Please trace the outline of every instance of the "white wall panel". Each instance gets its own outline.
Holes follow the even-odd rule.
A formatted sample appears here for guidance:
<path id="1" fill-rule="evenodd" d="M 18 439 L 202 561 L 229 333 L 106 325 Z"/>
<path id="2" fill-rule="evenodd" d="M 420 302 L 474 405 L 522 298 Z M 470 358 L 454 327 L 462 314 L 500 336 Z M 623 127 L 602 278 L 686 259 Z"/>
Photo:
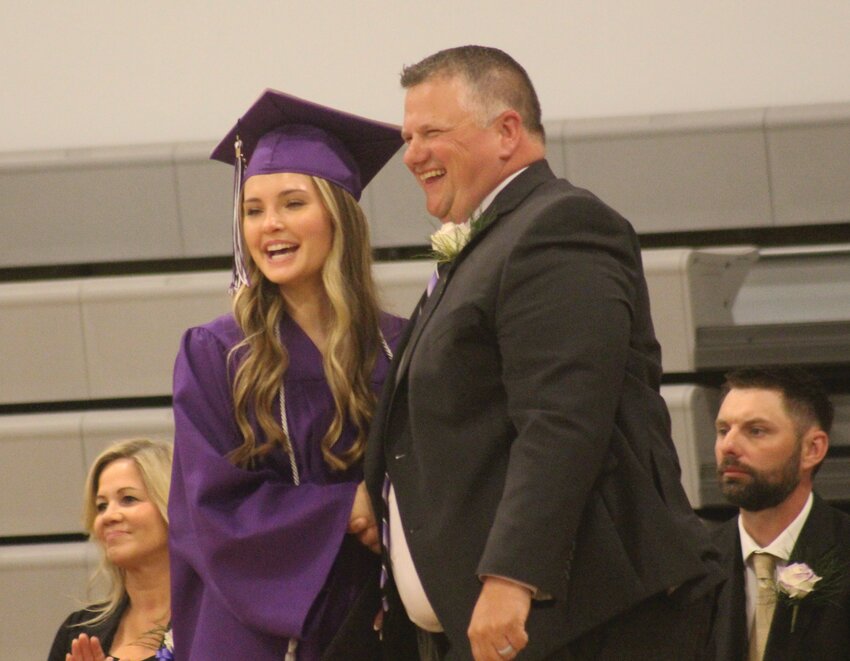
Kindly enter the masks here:
<path id="1" fill-rule="evenodd" d="M 850 210 L 850 103 L 792 108 L 773 108 L 546 122 L 549 160 L 555 173 L 589 189 L 630 220 L 640 233 L 769 227 L 775 225 L 849 222 Z M 0 267 L 218 256 L 230 253 L 232 173 L 227 166 L 209 160 L 211 142 L 0 154 Z M 369 222 L 374 247 L 423 246 L 440 223 L 426 212 L 424 194 L 403 163 L 403 147 L 365 190 L 362 203 Z"/>
<path id="2" fill-rule="evenodd" d="M 230 274 L 226 271 L 145 276 L 129 276 L 0 285 L 0 357 L 4 366 L 0 383 L 0 403 L 77 400 L 169 395 L 174 361 L 182 333 L 191 326 L 202 324 L 230 311 L 231 299 L 227 292 Z M 434 268 L 433 261 L 418 261 L 375 264 L 377 286 L 387 309 L 404 316 L 410 315 Z"/>
<path id="3" fill-rule="evenodd" d="M 0 481 L 0 537 L 49 535 L 84 532 L 81 520 L 84 484 L 89 468 L 98 454 L 114 441 L 143 437 L 173 441 L 173 415 L 168 407 L 59 413 L 0 415 L 0 466 L 6 468 Z"/>
<path id="4" fill-rule="evenodd" d="M 233 169 L 224 164 L 208 158 L 215 145 L 211 143 L 178 144 L 175 149 L 175 171 L 182 241 L 185 248 L 183 255 L 189 257 L 227 255 L 232 253 L 232 229 Z"/>
<path id="5" fill-rule="evenodd" d="M 568 172 L 566 155 L 567 145 L 566 121 L 545 121 L 543 125 L 546 137 L 546 157 L 549 164 L 555 175 L 559 177 L 568 178 Z"/>
<path id="6" fill-rule="evenodd" d="M 763 128 L 763 110 L 736 111 L 569 121 L 565 122 L 567 174 L 572 183 L 589 189 L 631 221 L 639 233 L 768 226 L 772 224 Z"/>
<path id="7" fill-rule="evenodd" d="M 428 260 L 418 260 L 403 262 L 383 262 L 375 264 L 373 268 L 374 277 L 383 309 L 394 314 L 407 318 L 412 314 L 417 303 L 424 292 L 430 277 L 436 267 L 435 262 Z"/>
<path id="8" fill-rule="evenodd" d="M 0 547 L 0 611 L 0 639 L 3 645 L 2 658 L 6 661 L 29 661 L 46 658 L 57 630 L 68 614 L 82 607 L 85 602 L 88 578 L 97 561 L 97 553 L 88 542 L 45 544 Z"/>
<path id="9" fill-rule="evenodd" d="M 10 284 L 0 286 L 0 348 L 5 366 L 0 391 L 5 403 L 165 395 L 171 393 L 171 373 L 180 337 L 187 327 L 206 322 L 229 311 L 231 302 L 227 293 L 228 271 L 209 272 Z M 687 372 L 696 370 L 695 350 L 698 329 L 735 331 L 752 324 L 814 323 L 850 320 L 850 253 L 840 246 L 763 250 L 760 262 L 756 250 L 743 245 L 701 249 L 680 248 L 645 250 L 643 256 L 656 332 L 661 345 L 665 372 Z M 386 309 L 404 316 L 410 315 L 434 267 L 431 260 L 375 263 L 375 278 Z M 708 334 L 705 349 L 716 352 Z"/>
<path id="10" fill-rule="evenodd" d="M 81 429 L 81 413 L 47 413 L 34 415 L 14 415 L 0 416 L 0 465 L 4 468 L 0 486 L 0 536 L 20 536 L 81 532 L 82 496 L 86 466 L 83 456 Z"/>
<path id="11" fill-rule="evenodd" d="M 768 249 L 761 250 L 759 259 L 750 269 L 732 308 L 735 324 L 756 324 L 850 320 L 850 246 L 835 245 Z"/>
<path id="12" fill-rule="evenodd" d="M 55 153 L 4 155 L 0 161 L 0 217 L 2 221 L 2 240 L 0 244 L 0 265 L 11 266 L 113 261 L 181 256 L 183 249 L 179 233 L 177 198 L 170 147 L 154 145 L 129 149 L 115 148 Z"/>
<path id="13" fill-rule="evenodd" d="M 767 141 L 769 152 L 771 191 L 777 225 L 793 225 L 850 221 L 850 103 L 824 105 L 768 108 L 766 112 Z"/>
<path id="14" fill-rule="evenodd" d="M 694 326 L 686 275 L 687 261 L 691 251 L 687 249 L 670 249 L 643 251 L 643 263 L 649 291 L 651 313 L 656 336 L 661 346 L 664 372 L 681 372 L 690 371 L 694 365 L 692 358 L 695 340 L 691 332 Z"/>
<path id="15" fill-rule="evenodd" d="M 174 432 L 173 414 L 171 408 L 151 408 L 87 411 L 82 414 L 82 437 L 85 466 L 90 467 L 98 455 L 114 442 L 136 438 L 148 438 L 173 442 Z"/>
<path id="16" fill-rule="evenodd" d="M 227 293 L 229 279 L 224 272 L 199 273 L 91 279 L 83 284 L 81 293 L 82 311 L 92 397 L 107 398 L 130 396 L 169 395 L 171 391 L 171 377 L 180 339 L 185 329 L 208 321 L 230 310 L 230 299 Z"/>
<path id="17" fill-rule="evenodd" d="M 752 247 L 727 247 L 723 248 L 696 250 L 684 248 L 645 250 L 642 255 L 649 293 L 652 317 L 657 338 L 662 347 L 662 364 L 665 372 L 689 372 L 695 369 L 696 332 L 700 326 L 732 325 L 732 308 L 741 283 L 757 254 Z"/>
<path id="18" fill-rule="evenodd" d="M 424 194 L 414 177 L 403 164 L 403 148 L 391 159 L 389 163 L 375 178 L 367 189 L 369 195 L 371 232 L 373 245 L 377 247 L 409 246 L 428 245 L 430 234 L 440 226 L 440 222 L 427 213 Z"/>
<path id="19" fill-rule="evenodd" d="M 80 282 L 75 280 L 0 284 L 0 403 L 31 402 L 87 398 L 88 394 L 83 336 L 79 302 Z"/>
<path id="20" fill-rule="evenodd" d="M 717 504 L 719 492 L 713 479 L 715 462 L 714 453 L 714 422 L 717 410 L 718 392 L 714 389 L 690 384 L 662 385 L 661 393 L 667 404 L 671 418 L 672 437 L 677 451 L 682 472 L 682 484 L 693 508 L 698 508 L 708 504 Z"/>

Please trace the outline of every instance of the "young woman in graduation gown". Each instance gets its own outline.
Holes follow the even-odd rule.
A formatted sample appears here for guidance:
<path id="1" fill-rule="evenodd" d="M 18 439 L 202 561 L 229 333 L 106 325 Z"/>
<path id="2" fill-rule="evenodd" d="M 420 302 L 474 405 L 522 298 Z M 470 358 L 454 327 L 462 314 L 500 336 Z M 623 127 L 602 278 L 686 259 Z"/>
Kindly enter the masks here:
<path id="1" fill-rule="evenodd" d="M 178 661 L 376 659 L 378 640 L 371 624 L 380 607 L 378 588 L 379 557 L 349 532 L 349 524 L 369 501 L 361 482 L 364 445 L 377 395 L 404 321 L 379 311 L 372 279 L 368 227 L 357 201 L 363 187 L 401 146 L 398 127 L 366 120 L 267 89 L 216 149 L 212 157 L 235 165 L 233 312 L 184 333 L 174 371 L 175 458 L 169 509 L 172 525 L 171 554 L 175 656 Z"/>

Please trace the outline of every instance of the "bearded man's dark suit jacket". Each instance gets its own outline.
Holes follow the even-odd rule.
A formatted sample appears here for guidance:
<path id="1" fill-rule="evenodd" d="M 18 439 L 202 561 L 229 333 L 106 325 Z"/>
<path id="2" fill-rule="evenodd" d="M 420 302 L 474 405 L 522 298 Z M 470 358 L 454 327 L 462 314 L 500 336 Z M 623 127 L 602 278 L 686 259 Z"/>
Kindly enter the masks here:
<path id="1" fill-rule="evenodd" d="M 818 601 L 814 592 L 800 601 L 793 633 L 791 629 L 792 609 L 784 600 L 777 603 L 765 651 L 765 659 L 769 661 L 826 661 L 850 659 L 850 516 L 832 507 L 815 495 L 813 506 L 790 557 L 791 562 L 806 562 L 818 573 L 819 564 L 825 561 L 827 566 L 841 572 L 838 592 L 825 603 Z M 722 561 L 727 580 L 719 594 L 716 627 L 716 648 L 718 661 L 747 660 L 748 645 L 744 564 L 736 516 L 713 531 L 713 537 L 722 555 Z"/>
<path id="2" fill-rule="evenodd" d="M 535 602 L 526 625 L 531 640 L 521 658 L 539 659 L 654 595 L 681 586 L 672 596 L 684 602 L 715 589 L 720 573 L 707 531 L 695 516 L 680 485 L 680 470 L 669 430 L 669 415 L 660 394 L 660 352 L 653 330 L 637 238 L 627 222 L 591 194 L 555 177 L 545 161 L 538 161 L 510 182 L 484 214 L 486 225 L 447 268 L 403 339 L 374 418 L 366 456 L 367 482 L 376 512 L 382 512 L 381 486 L 386 469 L 392 480 L 412 557 L 427 594 L 452 645 L 448 659 L 472 658 L 466 632 L 481 586 L 479 575 L 500 575 L 533 585 L 555 599 Z"/>

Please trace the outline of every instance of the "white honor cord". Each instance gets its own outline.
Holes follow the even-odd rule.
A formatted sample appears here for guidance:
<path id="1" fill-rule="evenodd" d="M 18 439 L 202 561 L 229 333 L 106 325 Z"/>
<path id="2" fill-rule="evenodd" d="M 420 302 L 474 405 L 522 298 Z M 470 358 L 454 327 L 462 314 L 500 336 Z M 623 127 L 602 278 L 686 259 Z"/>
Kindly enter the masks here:
<path id="1" fill-rule="evenodd" d="M 285 657 L 285 661 L 296 661 L 296 652 L 298 644 L 298 640 L 294 638 L 290 638 L 287 651 Z"/>
<path id="2" fill-rule="evenodd" d="M 293 482 L 296 486 L 300 484 L 300 476 L 295 456 L 294 445 L 289 432 L 286 413 L 285 392 L 284 384 L 282 378 L 279 394 L 279 400 L 281 416 L 281 425 L 289 446 L 288 451 Z M 381 331 L 379 329 L 379 338 L 385 354 L 391 363 L 393 354 Z M 279 326 L 275 326 L 275 335 L 278 342 L 282 344 L 280 333 Z"/>
<path id="3" fill-rule="evenodd" d="M 284 382 L 282 377 L 279 393 L 279 400 L 282 429 L 286 437 L 288 445 L 288 451 L 293 482 L 296 486 L 300 485 L 300 477 L 295 456 L 294 446 L 289 432 L 286 411 Z M 275 325 L 275 336 L 282 348 L 279 326 Z M 289 651 L 287 654 L 287 661 L 289 661 Z"/>
<path id="4" fill-rule="evenodd" d="M 390 362 L 392 362 L 393 356 L 392 351 L 384 337 L 382 332 L 379 329 L 379 337 L 381 344 L 386 356 Z"/>
<path id="5" fill-rule="evenodd" d="M 285 390 L 282 381 L 279 393 L 279 399 L 281 414 L 281 422 L 282 428 L 286 436 L 289 447 L 288 451 L 293 482 L 296 486 L 300 485 L 300 477 L 295 457 L 294 446 L 288 428 L 285 404 Z"/>

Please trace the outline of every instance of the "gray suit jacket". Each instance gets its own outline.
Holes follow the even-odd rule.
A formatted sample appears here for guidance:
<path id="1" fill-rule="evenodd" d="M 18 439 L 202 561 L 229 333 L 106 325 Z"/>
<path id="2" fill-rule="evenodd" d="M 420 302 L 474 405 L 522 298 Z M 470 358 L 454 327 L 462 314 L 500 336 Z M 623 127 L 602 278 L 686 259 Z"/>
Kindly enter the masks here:
<path id="1" fill-rule="evenodd" d="M 653 331 L 638 242 L 630 224 L 591 194 L 555 177 L 542 160 L 511 181 L 485 213 L 491 220 L 445 271 L 403 340 L 374 419 L 366 457 L 367 481 L 376 509 L 381 512 L 380 486 L 386 469 L 393 481 L 411 553 L 425 589 L 452 644 L 451 659 L 470 658 L 465 632 L 480 589 L 479 574 L 503 575 L 533 585 L 555 597 L 551 602 L 536 602 L 527 625 L 531 641 L 522 658 L 537 659 L 657 594 L 680 585 L 675 597 L 684 601 L 706 594 L 719 582 L 719 572 L 708 534 L 691 509 L 681 487 L 678 461 L 670 436 L 668 411 L 660 394 L 660 350 Z"/>

